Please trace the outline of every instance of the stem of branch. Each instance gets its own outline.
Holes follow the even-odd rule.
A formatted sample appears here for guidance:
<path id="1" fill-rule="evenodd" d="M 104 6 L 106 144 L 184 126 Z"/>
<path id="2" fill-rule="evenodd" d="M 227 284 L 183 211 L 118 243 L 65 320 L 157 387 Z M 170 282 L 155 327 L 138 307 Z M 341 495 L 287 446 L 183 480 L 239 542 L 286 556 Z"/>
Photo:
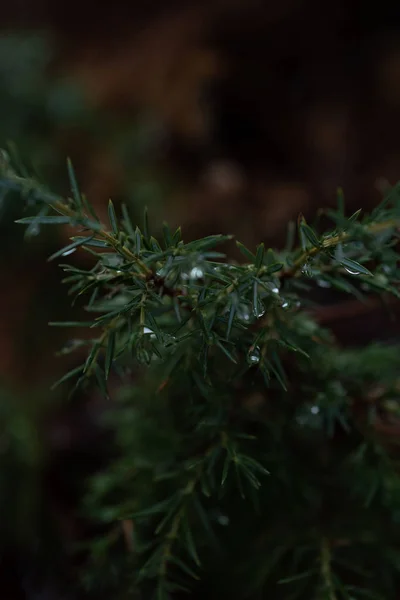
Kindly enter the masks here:
<path id="1" fill-rule="evenodd" d="M 311 248 L 303 252 L 289 269 L 285 270 L 278 274 L 278 276 L 286 278 L 290 277 L 294 277 L 307 260 L 315 256 L 319 253 L 335 247 L 339 244 L 351 241 L 352 235 L 346 231 L 339 234 L 325 239 L 324 239 L 320 246 Z M 385 231 L 391 228 L 395 228 L 399 226 L 399 221 L 394 219 L 378 223 L 374 223 L 365 228 L 366 233 L 375 234 Z"/>

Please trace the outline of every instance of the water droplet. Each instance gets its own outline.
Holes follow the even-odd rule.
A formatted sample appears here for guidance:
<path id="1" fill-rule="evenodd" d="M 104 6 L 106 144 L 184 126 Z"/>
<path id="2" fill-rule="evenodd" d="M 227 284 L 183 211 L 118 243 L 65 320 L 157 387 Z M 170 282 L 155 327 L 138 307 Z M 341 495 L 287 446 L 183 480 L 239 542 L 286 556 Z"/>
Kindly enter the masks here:
<path id="1" fill-rule="evenodd" d="M 250 310 L 248 306 L 244 304 L 240 304 L 237 310 L 237 318 L 242 321 L 247 322 L 250 320 Z"/>
<path id="2" fill-rule="evenodd" d="M 251 365 L 255 365 L 259 363 L 260 361 L 261 356 L 261 352 L 260 348 L 258 346 L 250 348 L 248 355 L 248 363 Z"/>
<path id="3" fill-rule="evenodd" d="M 67 256 L 75 252 L 76 250 L 76 248 L 72 248 L 74 249 L 71 249 L 63 253 L 62 256 Z"/>
<path id="4" fill-rule="evenodd" d="M 188 272 L 182 272 L 181 274 L 181 278 L 184 282 L 189 280 L 194 281 L 204 278 L 204 272 L 202 268 L 197 266 L 195 266 Z"/>
<path id="5" fill-rule="evenodd" d="M 36 236 L 40 234 L 40 226 L 36 223 L 35 223 L 31 225 L 27 231 L 29 236 Z"/>
<path id="6" fill-rule="evenodd" d="M 223 526 L 228 526 L 230 521 L 228 516 L 222 514 L 217 517 L 217 519 L 218 523 Z"/>
<path id="7" fill-rule="evenodd" d="M 320 428 L 322 422 L 321 420 L 322 418 L 320 409 L 318 405 L 307 405 L 300 408 L 298 413 L 296 417 L 296 421 L 300 427 L 308 427 L 314 429 Z"/>
<path id="8" fill-rule="evenodd" d="M 322 279 L 318 279 L 317 281 L 317 285 L 322 288 L 331 288 L 331 284 L 329 282 Z"/>
<path id="9" fill-rule="evenodd" d="M 150 339 L 155 339 L 156 337 L 156 336 L 153 331 L 149 328 L 148 327 L 144 327 L 143 330 L 143 334 L 150 334 Z"/>
<path id="10" fill-rule="evenodd" d="M 283 309 L 287 310 L 288 308 L 289 310 L 290 305 L 288 301 L 284 300 L 286 301 L 283 301 L 282 305 L 281 305 Z"/>
<path id="11" fill-rule="evenodd" d="M 274 287 L 271 289 L 272 293 L 277 294 L 279 294 L 279 290 L 278 287 Z"/>
<path id="12" fill-rule="evenodd" d="M 203 278 L 204 274 L 204 270 L 199 267 L 193 267 L 190 272 L 190 278 L 193 280 L 199 279 Z"/>
<path id="13" fill-rule="evenodd" d="M 304 263 L 301 269 L 302 274 L 308 277 L 312 277 L 312 269 L 310 264 L 306 262 L 307 263 Z"/>
<path id="14" fill-rule="evenodd" d="M 345 269 L 349 274 L 354 275 L 359 275 L 360 273 L 360 271 L 353 270 L 347 267 L 345 267 Z"/>
<path id="15" fill-rule="evenodd" d="M 257 318 L 261 318 L 265 313 L 266 312 L 265 307 L 263 304 L 259 303 L 258 308 L 258 310 L 256 312 L 256 316 Z"/>

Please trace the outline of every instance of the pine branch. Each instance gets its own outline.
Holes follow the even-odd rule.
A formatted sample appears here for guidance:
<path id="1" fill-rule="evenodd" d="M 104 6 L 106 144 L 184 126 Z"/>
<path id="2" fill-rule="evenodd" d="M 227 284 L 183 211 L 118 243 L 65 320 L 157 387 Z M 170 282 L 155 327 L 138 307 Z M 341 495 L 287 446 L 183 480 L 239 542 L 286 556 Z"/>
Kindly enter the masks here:
<path id="1" fill-rule="evenodd" d="M 359 232 L 356 234 L 344 231 L 338 234 L 324 238 L 316 245 L 306 250 L 296 259 L 291 267 L 281 272 L 280 276 L 284 278 L 296 277 L 297 275 L 305 263 L 311 258 L 316 257 L 319 253 L 328 251 L 333 249 L 339 245 L 353 241 L 359 238 Z M 366 234 L 374 235 L 393 229 L 398 229 L 400 226 L 400 218 L 398 219 L 389 219 L 383 222 L 374 223 L 364 226 L 364 232 Z"/>
<path id="2" fill-rule="evenodd" d="M 398 186 L 370 215 L 345 217 L 342 204 L 329 214 L 334 227 L 320 235 L 300 217 L 298 224 L 299 247 L 276 251 L 259 244 L 254 251 L 237 242 L 244 264 L 233 263 L 215 248 L 232 237 L 216 235 L 185 243 L 180 228 L 172 232 L 165 223 L 160 238 L 151 237 L 146 213 L 142 230 L 132 224 L 125 206 L 120 218 L 111 201 L 108 208 L 109 228 L 102 225 L 77 185 L 72 165 L 68 163 L 72 198 L 62 199 L 7 169 L 0 186 L 25 196 L 28 208 L 38 213 L 18 221 L 30 225 L 69 225 L 83 234 L 72 238 L 72 243 L 52 255 L 53 260 L 82 249 L 93 254 L 93 266 L 88 270 L 62 263 L 71 296 L 86 299 L 85 311 L 94 315 L 92 321 L 57 323 L 64 326 L 96 328 L 101 331 L 92 343 L 85 363 L 66 374 L 59 383 L 93 380 L 108 399 L 107 382 L 111 372 L 129 383 L 120 386 L 122 399 L 111 408 L 117 457 L 92 486 L 94 520 L 99 513 L 115 533 L 115 520 L 122 519 L 135 534 L 134 553 L 129 552 L 129 569 L 116 548 L 105 553 L 118 578 L 167 600 L 198 580 L 197 567 L 211 568 L 207 555 L 211 537 L 225 547 L 218 576 L 224 593 L 233 580 L 232 598 L 272 598 L 278 584 L 296 586 L 291 597 L 308 600 L 319 582 L 320 599 L 338 600 L 352 588 L 351 577 L 343 583 L 336 556 L 334 573 L 331 542 L 321 535 L 321 504 L 336 528 L 331 538 L 349 540 L 344 549 L 364 586 L 363 568 L 371 562 L 366 549 L 355 545 L 366 538 L 380 561 L 382 533 L 397 517 L 399 492 L 392 455 L 376 433 L 382 430 L 384 405 L 397 415 L 398 347 L 373 347 L 346 351 L 333 341 L 332 331 L 339 316 L 354 316 L 358 308 L 350 302 L 341 308 L 309 309 L 310 284 L 337 290 L 346 297 L 368 298 L 368 311 L 374 306 L 372 298 L 400 297 L 399 241 L 400 201 Z M 392 583 L 398 575 L 390 548 L 399 546 L 398 532 L 391 529 L 392 541 L 376 587 L 383 597 L 392 597 Z M 247 558 L 251 595 L 243 594 L 243 581 L 235 588 Z M 262 527 L 265 547 L 258 557 L 252 553 L 254 538 Z M 377 385 L 385 394 L 363 403 L 362 414 L 355 399 L 369 399 Z M 331 494 L 340 489 L 337 504 L 333 505 Z M 77 341 L 73 347 L 82 348 L 89 344 Z"/>

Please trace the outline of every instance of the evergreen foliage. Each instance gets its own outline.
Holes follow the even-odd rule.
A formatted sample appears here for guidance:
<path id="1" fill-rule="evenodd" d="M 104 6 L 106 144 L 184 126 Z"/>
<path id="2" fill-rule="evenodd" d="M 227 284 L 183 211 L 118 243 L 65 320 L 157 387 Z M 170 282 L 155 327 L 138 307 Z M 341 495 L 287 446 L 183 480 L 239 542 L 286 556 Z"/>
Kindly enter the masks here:
<path id="1" fill-rule="evenodd" d="M 286 247 L 280 252 L 263 246 L 251 250 L 236 242 L 245 262 L 229 261 L 221 249 L 232 237 L 221 234 L 185 243 L 179 230 L 173 231 L 165 224 L 160 238 L 153 237 L 146 213 L 141 229 L 133 224 L 124 205 L 120 215 L 110 200 L 108 211 L 109 223 L 103 225 L 78 187 L 72 165 L 68 163 L 72 197 L 62 198 L 17 172 L 4 158 L 0 187 L 23 196 L 31 213 L 18 222 L 31 227 L 68 225 L 76 229 L 70 243 L 49 258 L 60 262 L 71 295 L 85 304 L 87 321 L 51 324 L 86 329 L 83 340 L 73 340 L 63 352 L 77 351 L 82 360 L 56 384 L 89 389 L 94 383 L 109 402 L 105 425 L 114 433 L 116 457 L 90 482 L 82 510 L 97 527 L 97 534 L 90 541 L 82 580 L 94 597 L 176 599 L 187 592 L 201 598 L 309 600 L 395 599 L 400 590 L 400 481 L 398 471 L 397 435 L 382 434 L 382 424 L 396 425 L 399 414 L 398 346 L 373 344 L 352 350 L 340 347 L 330 330 L 318 324 L 311 292 L 316 285 L 364 300 L 373 295 L 399 297 L 398 243 L 400 216 L 400 186 L 395 186 L 373 213 L 347 216 L 340 191 L 337 209 L 322 213 L 333 222 L 330 230 L 310 226 L 301 215 L 289 231 Z M 63 260 L 77 251 L 89 252 L 94 261 L 87 270 Z"/>

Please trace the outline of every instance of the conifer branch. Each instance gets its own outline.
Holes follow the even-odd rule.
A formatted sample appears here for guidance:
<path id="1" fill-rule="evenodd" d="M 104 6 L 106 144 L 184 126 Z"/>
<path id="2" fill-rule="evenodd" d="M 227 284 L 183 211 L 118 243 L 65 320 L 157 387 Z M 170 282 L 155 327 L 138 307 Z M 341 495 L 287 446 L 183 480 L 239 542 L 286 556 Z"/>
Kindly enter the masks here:
<path id="1" fill-rule="evenodd" d="M 18 221 L 30 225 L 68 225 L 90 233 L 52 255 L 52 260 L 83 248 L 94 254 L 94 266 L 87 271 L 79 266 L 62 264 L 72 296 L 86 298 L 85 311 L 100 314 L 89 322 L 56 323 L 63 326 L 101 328 L 101 333 L 92 343 L 85 364 L 64 375 L 59 382 L 67 386 L 77 378 L 95 384 L 108 398 L 107 381 L 110 373 L 123 377 L 122 399 L 112 407 L 116 460 L 94 481 L 91 490 L 95 515 L 106 515 L 112 532 L 119 517 L 135 524 L 135 564 L 128 567 L 116 548 L 103 551 L 119 581 L 158 594 L 158 600 L 171 600 L 176 592 L 196 583 L 199 575 L 189 565 L 201 565 L 197 549 L 209 548 L 211 538 L 225 546 L 218 573 L 224 595 L 234 598 L 268 598 L 274 595 L 277 583 L 297 586 L 291 597 L 301 600 L 317 597 L 333 600 L 356 588 L 333 572 L 331 542 L 325 537 L 310 548 L 310 526 L 321 538 L 320 505 L 335 488 L 344 496 L 333 510 L 339 540 L 346 536 L 345 559 L 358 571 L 360 596 L 367 590 L 391 598 L 391 583 L 400 577 L 392 549 L 400 546 L 399 531 L 386 529 L 398 513 L 398 475 L 389 442 L 376 435 L 386 423 L 393 426 L 398 409 L 398 346 L 370 344 L 355 351 L 333 343 L 332 314 L 326 309 L 310 310 L 307 302 L 313 287 L 333 288 L 344 297 L 369 298 L 391 295 L 399 299 L 398 227 L 400 222 L 400 187 L 360 222 L 359 211 L 347 219 L 341 205 L 331 213 L 333 228 L 321 236 L 301 218 L 298 224 L 299 248 L 289 247 L 282 253 L 259 244 L 253 251 L 236 242 L 246 261 L 241 265 L 231 261 L 216 248 L 232 236 L 215 235 L 185 243 L 180 228 L 173 232 L 165 224 L 158 239 L 150 235 L 146 212 L 142 230 L 133 226 L 125 207 L 120 220 L 111 200 L 108 209 L 110 230 L 100 224 L 90 204 L 80 193 L 69 162 L 72 198 L 63 199 L 8 171 L 0 181 L 0 186 L 25 196 L 28 208 L 38 213 Z M 380 566 L 372 583 L 363 574 L 371 559 L 365 548 L 353 548 L 366 530 L 359 513 L 368 521 L 367 539 Z M 250 550 L 261 526 L 266 547 L 255 556 Z M 372 389 L 384 390 L 359 410 L 358 398 L 370 398 Z M 382 527 L 390 538 L 382 551 Z M 87 341 L 74 340 L 74 348 L 87 347 Z M 354 307 L 348 304 L 342 315 L 351 315 Z M 125 473 L 136 473 L 132 485 Z M 326 501 L 327 518 L 332 503 Z"/>
<path id="2" fill-rule="evenodd" d="M 341 244 L 350 242 L 359 237 L 359 231 L 357 236 L 351 233 L 345 231 L 338 234 L 327 237 L 322 239 L 321 243 L 304 251 L 294 262 L 292 266 L 289 268 L 280 272 L 279 277 L 286 278 L 295 277 L 307 261 L 311 258 L 316 257 L 319 253 L 328 251 Z M 364 234 L 375 235 L 391 229 L 398 229 L 400 225 L 400 219 L 389 219 L 382 222 L 372 223 L 363 227 Z"/>

